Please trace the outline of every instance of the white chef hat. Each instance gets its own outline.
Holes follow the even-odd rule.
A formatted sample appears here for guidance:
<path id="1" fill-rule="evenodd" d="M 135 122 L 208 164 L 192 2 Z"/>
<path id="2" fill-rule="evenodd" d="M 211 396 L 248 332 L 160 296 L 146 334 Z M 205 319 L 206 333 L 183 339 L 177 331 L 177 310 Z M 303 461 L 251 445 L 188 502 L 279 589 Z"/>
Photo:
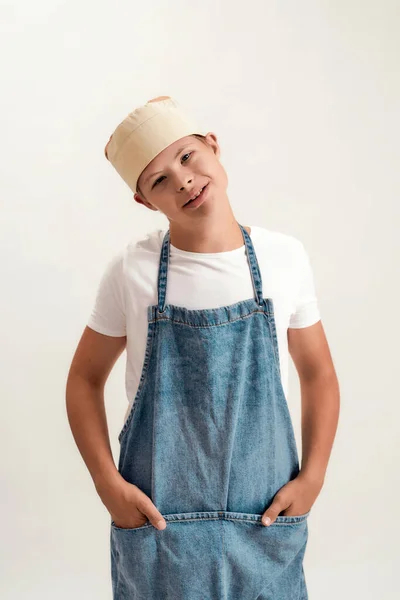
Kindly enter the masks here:
<path id="1" fill-rule="evenodd" d="M 196 134 L 207 135 L 195 120 L 184 112 L 176 100 L 168 96 L 160 96 L 149 101 L 144 105 L 133 110 L 116 128 L 105 147 L 104 152 L 106 157 L 129 187 L 135 194 L 138 178 L 147 165 L 163 150 L 168 146 L 178 140 L 189 135 Z"/>

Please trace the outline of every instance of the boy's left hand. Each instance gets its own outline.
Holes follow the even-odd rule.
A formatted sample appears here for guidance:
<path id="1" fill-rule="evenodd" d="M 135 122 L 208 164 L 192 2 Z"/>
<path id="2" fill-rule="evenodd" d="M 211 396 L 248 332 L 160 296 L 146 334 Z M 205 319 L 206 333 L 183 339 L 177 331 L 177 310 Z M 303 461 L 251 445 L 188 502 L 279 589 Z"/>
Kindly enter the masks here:
<path id="1" fill-rule="evenodd" d="M 308 477 L 300 472 L 298 476 L 279 489 L 268 509 L 263 513 L 262 520 L 263 524 L 268 526 L 273 523 L 278 515 L 283 511 L 282 516 L 300 516 L 308 512 L 311 508 L 319 494 L 323 485 L 322 481 Z M 271 522 L 264 522 L 265 518 L 269 518 Z"/>

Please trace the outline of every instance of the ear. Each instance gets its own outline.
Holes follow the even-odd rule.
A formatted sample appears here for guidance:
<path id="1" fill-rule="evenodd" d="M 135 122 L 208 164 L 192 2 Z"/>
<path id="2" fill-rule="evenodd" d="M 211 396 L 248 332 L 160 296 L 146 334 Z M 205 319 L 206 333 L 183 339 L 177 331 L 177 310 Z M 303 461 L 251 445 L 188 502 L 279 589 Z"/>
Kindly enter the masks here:
<path id="1" fill-rule="evenodd" d="M 218 143 L 218 139 L 215 133 L 213 132 L 208 132 L 205 137 L 208 144 L 211 148 L 217 158 L 220 158 L 220 147 Z"/>
<path id="2" fill-rule="evenodd" d="M 142 198 L 139 194 L 135 193 L 133 197 L 136 202 L 143 205 L 152 210 L 157 211 L 158 209 L 148 202 Z"/>

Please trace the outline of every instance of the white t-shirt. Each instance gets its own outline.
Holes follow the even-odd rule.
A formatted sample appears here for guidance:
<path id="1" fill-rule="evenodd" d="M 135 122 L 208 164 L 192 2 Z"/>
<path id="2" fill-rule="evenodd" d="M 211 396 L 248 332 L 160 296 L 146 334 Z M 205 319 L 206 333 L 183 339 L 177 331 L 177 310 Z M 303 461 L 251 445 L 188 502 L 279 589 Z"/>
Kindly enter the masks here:
<path id="1" fill-rule="evenodd" d="M 143 365 L 147 333 L 147 306 L 157 304 L 157 283 L 161 246 L 167 229 L 157 229 L 147 234 L 143 239 L 131 241 L 108 262 L 99 284 L 93 310 L 86 325 L 100 333 L 111 336 L 127 336 L 125 383 L 128 404 L 124 419 L 124 423 L 135 399 Z M 320 320 L 312 270 L 308 256 L 302 242 L 290 235 L 251 225 L 250 235 L 261 271 L 263 297 L 273 299 L 283 389 L 288 397 L 288 352 L 287 329 L 308 327 Z M 244 244 L 240 247 L 229 251 L 214 253 L 203 253 L 184 251 L 171 245 L 166 294 L 166 303 L 193 309 L 205 309 L 223 307 L 255 296 Z"/>

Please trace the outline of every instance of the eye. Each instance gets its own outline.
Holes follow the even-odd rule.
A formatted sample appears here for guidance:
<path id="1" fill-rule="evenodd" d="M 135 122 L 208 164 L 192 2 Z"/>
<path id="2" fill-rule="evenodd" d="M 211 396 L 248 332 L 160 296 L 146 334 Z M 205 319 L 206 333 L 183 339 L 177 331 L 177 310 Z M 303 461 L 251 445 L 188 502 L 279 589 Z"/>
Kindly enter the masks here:
<path id="1" fill-rule="evenodd" d="M 165 176 L 161 176 L 154 182 L 151 189 L 153 189 L 164 177 Z M 185 156 L 189 156 L 194 152 L 188 152 L 190 153 L 186 153 L 182 156 L 182 160 Z M 186 161 L 183 162 L 187 162 L 187 159 Z"/>
<path id="2" fill-rule="evenodd" d="M 161 182 L 162 177 L 158 178 L 153 184 L 152 189 L 157 185 L 160 180 Z"/>

